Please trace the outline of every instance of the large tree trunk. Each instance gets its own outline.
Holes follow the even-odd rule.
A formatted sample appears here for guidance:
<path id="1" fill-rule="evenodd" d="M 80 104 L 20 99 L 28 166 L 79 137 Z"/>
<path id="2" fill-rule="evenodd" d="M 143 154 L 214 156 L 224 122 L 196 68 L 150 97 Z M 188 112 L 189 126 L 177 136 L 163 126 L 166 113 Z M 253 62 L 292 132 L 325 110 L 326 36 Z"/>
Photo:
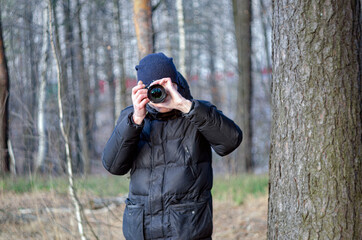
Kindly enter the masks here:
<path id="1" fill-rule="evenodd" d="M 154 51 L 153 46 L 154 46 L 153 41 L 152 13 L 151 4 L 151 0 L 134 0 L 134 20 L 137 39 L 138 46 L 139 58 L 140 59 L 151 53 Z"/>
<path id="2" fill-rule="evenodd" d="M 250 0 L 233 0 L 233 11 L 235 27 L 236 42 L 238 54 L 238 69 L 239 81 L 238 79 L 237 112 L 238 115 L 237 120 L 243 132 L 243 142 L 237 150 L 236 155 L 237 154 L 235 168 L 236 173 L 241 172 L 250 171 L 252 167 L 252 157 L 251 153 L 252 135 L 250 117 L 251 119 L 251 96 L 252 92 L 251 77 L 251 27 L 250 29 L 251 21 L 251 7 Z"/>
<path id="3" fill-rule="evenodd" d="M 9 114 L 8 116 L 9 92 L 9 76 L 8 72 L 7 61 L 5 53 L 5 49 L 3 39 L 2 29 L 1 12 L 1 4 L 0 7 L 0 174 L 8 173 L 10 170 L 10 166 L 8 149 L 7 145 L 8 139 L 8 131 L 9 127 L 8 124 L 8 120 Z"/>
<path id="4" fill-rule="evenodd" d="M 357 1 L 334 1 L 320 0 L 311 2 L 303 1 L 295 2 L 275 1 L 273 8 L 273 73 L 272 92 L 273 120 L 271 141 L 268 228 L 268 239 L 359 239 L 362 235 L 361 208 L 362 196 L 361 161 L 362 157 L 361 128 L 361 94 L 358 86 L 361 74 L 359 67 L 360 22 L 359 21 L 360 7 Z"/>

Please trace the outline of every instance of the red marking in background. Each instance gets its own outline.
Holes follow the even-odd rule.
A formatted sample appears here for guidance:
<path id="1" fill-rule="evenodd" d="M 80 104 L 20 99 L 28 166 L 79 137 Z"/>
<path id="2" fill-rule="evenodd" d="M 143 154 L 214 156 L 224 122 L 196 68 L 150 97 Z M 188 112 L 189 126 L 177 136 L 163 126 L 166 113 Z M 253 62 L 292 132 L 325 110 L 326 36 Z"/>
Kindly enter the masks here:
<path id="1" fill-rule="evenodd" d="M 132 87 L 136 86 L 137 82 L 138 81 L 134 78 L 126 78 L 126 88 L 129 89 L 134 88 Z"/>
<path id="2" fill-rule="evenodd" d="M 105 91 L 105 81 L 103 80 L 99 80 L 98 83 L 99 87 L 99 91 L 102 95 Z"/>

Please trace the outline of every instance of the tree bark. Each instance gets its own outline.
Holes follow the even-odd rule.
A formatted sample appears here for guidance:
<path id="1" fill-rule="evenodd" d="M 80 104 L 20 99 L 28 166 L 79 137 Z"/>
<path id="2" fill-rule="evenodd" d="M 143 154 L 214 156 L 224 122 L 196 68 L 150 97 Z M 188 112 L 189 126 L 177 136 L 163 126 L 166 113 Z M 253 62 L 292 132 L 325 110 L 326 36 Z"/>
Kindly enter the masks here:
<path id="1" fill-rule="evenodd" d="M 268 224 L 268 239 L 359 239 L 362 235 L 361 208 L 362 196 L 361 160 L 362 156 L 361 129 L 361 93 L 358 86 L 361 74 L 359 59 L 361 52 L 358 46 L 361 41 L 360 20 L 360 7 L 358 1 L 333 1 L 322 0 L 310 2 L 304 1 L 280 1 L 273 1 L 273 69 L 272 92 L 273 118 L 271 142 Z"/>
<path id="2" fill-rule="evenodd" d="M 120 73 L 116 80 L 115 106 L 115 115 L 118 116 L 122 109 L 126 107 L 127 94 L 126 93 L 126 78 L 124 60 L 124 54 L 123 37 L 121 21 L 121 16 L 119 0 L 114 0 L 113 3 L 114 7 L 113 8 L 113 15 L 116 28 L 118 47 L 118 65 Z M 117 120 L 116 118 L 115 123 L 115 125 Z"/>
<path id="3" fill-rule="evenodd" d="M 108 22 L 104 20 L 103 25 L 103 29 L 107 32 L 108 36 L 105 38 L 103 38 L 104 44 L 105 60 L 105 64 L 104 68 L 106 72 L 106 76 L 109 88 L 109 101 L 111 106 L 111 110 L 113 123 L 117 121 L 117 119 L 118 113 L 116 116 L 115 110 L 116 106 L 115 105 L 115 101 L 114 101 L 116 93 L 115 91 L 114 70 L 113 57 L 112 52 L 113 50 L 111 45 L 111 41 L 112 37 L 111 31 L 108 26 L 107 28 Z"/>
<path id="4" fill-rule="evenodd" d="M 184 76 L 186 76 L 185 53 L 186 47 L 185 31 L 184 24 L 184 14 L 182 2 L 184 2 L 182 0 L 178 0 L 176 1 L 177 17 L 178 21 L 179 39 L 179 72 Z"/>
<path id="5" fill-rule="evenodd" d="M 79 131 L 79 123 L 80 113 L 79 108 L 80 104 L 79 93 L 79 73 L 75 63 L 77 63 L 75 49 L 75 43 L 73 31 L 73 27 L 71 7 L 71 0 L 63 0 L 64 22 L 65 29 L 66 49 L 66 60 L 70 60 L 70 65 L 71 73 L 70 77 L 71 87 L 68 92 L 70 101 L 68 112 L 68 116 L 69 120 L 67 124 L 69 128 L 65 128 L 68 133 L 73 135 L 75 146 L 75 148 L 73 161 L 74 173 L 80 172 L 84 165 L 82 156 L 81 151 L 82 147 L 81 138 Z M 63 70 L 59 70 L 64 72 L 68 69 Z"/>
<path id="6" fill-rule="evenodd" d="M 86 70 L 85 69 L 85 64 L 84 55 L 82 29 L 80 13 L 81 15 L 81 5 L 79 0 L 77 0 L 77 4 L 76 9 L 77 7 L 76 17 L 78 28 L 78 42 L 79 40 L 78 49 L 79 83 L 79 92 L 80 99 L 79 97 L 80 108 L 79 112 L 80 117 L 79 126 L 79 132 L 81 147 L 82 161 L 84 165 L 84 170 L 83 168 L 85 174 L 91 174 L 91 161 L 89 151 L 89 144 L 88 140 L 90 129 L 90 105 L 89 99 L 90 87 L 89 78 Z"/>
<path id="7" fill-rule="evenodd" d="M 43 44 L 41 54 L 40 66 L 41 68 L 41 73 L 38 92 L 38 132 L 39 136 L 38 147 L 38 151 L 37 158 L 35 162 L 35 171 L 39 171 L 43 165 L 45 157 L 46 151 L 46 140 L 45 117 L 45 100 L 46 94 L 45 90 L 46 86 L 46 75 L 48 67 L 49 50 L 48 45 L 49 47 L 48 34 L 48 25 L 47 27 L 48 19 L 47 12 L 48 12 L 47 8 L 44 8 L 43 15 L 44 20 L 43 25 Z"/>
<path id="8" fill-rule="evenodd" d="M 8 117 L 9 119 L 9 91 L 10 83 L 8 71 L 7 61 L 5 53 L 5 48 L 3 38 L 2 24 L 1 15 L 1 5 L 0 8 L 0 174 L 9 173 L 10 169 L 9 155 L 7 143 L 8 142 L 9 126 Z"/>
<path id="9" fill-rule="evenodd" d="M 138 47 L 139 59 L 141 59 L 147 55 L 154 52 L 153 45 L 154 47 L 153 40 L 152 14 L 151 5 L 151 0 L 134 0 L 134 21 Z"/>
<path id="10" fill-rule="evenodd" d="M 241 125 L 239 125 L 243 131 L 243 142 L 236 152 L 236 164 L 235 173 L 250 171 L 252 167 L 251 141 L 252 137 L 251 120 L 250 122 L 251 114 L 251 97 L 252 93 L 251 76 L 251 7 L 250 0 L 233 0 L 233 12 L 235 27 L 235 32 L 238 57 L 238 73 L 239 77 L 237 91 L 237 115 L 238 113 L 237 122 Z"/>

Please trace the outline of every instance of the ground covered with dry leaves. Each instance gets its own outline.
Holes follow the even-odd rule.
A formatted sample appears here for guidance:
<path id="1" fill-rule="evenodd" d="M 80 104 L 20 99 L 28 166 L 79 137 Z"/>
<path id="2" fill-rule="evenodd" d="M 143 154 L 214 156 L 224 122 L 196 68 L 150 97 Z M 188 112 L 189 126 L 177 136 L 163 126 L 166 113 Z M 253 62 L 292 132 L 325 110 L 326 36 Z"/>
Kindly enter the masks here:
<path id="1" fill-rule="evenodd" d="M 61 194 L 54 192 L 41 192 L 18 194 L 7 192 L 0 194 L 0 239 L 79 239 L 77 227 L 69 197 L 65 194 Z M 267 196 L 247 198 L 243 205 L 237 205 L 233 202 L 214 200 L 214 228 L 213 239 L 219 240 L 251 239 L 266 239 L 267 219 Z M 125 205 L 116 202 L 101 208 L 95 209 L 91 202 L 96 198 L 89 195 L 82 195 L 80 198 L 84 208 L 87 220 L 93 231 L 87 225 L 86 232 L 88 239 L 120 239 L 124 239 L 122 233 L 122 216 Z"/>

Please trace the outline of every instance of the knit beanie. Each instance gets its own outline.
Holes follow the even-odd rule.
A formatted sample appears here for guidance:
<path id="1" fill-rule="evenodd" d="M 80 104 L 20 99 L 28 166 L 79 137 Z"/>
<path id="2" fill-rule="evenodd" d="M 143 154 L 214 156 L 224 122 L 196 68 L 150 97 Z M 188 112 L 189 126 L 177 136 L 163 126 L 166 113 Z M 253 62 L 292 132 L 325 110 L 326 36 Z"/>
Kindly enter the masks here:
<path id="1" fill-rule="evenodd" d="M 142 81 L 146 86 L 150 85 L 154 80 L 156 80 L 168 77 L 172 79 L 170 80 L 178 85 L 177 71 L 172 58 L 168 58 L 165 54 L 161 53 L 156 53 L 150 54 L 141 59 L 139 63 L 135 68 L 137 71 L 137 77 L 138 81 Z"/>

